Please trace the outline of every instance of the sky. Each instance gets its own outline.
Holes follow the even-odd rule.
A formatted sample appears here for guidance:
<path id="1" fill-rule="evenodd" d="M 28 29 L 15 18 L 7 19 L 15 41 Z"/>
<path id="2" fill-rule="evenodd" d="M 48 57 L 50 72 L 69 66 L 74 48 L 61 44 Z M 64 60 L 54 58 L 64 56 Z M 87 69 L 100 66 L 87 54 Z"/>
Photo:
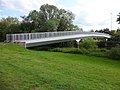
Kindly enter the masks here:
<path id="1" fill-rule="evenodd" d="M 44 4 L 48 4 L 57 6 L 59 9 L 62 8 L 66 10 L 68 10 L 72 11 L 75 15 L 75 20 L 72 22 L 77 25 L 85 31 L 96 30 L 104 29 L 105 28 L 109 28 L 111 31 L 111 25 L 113 30 L 117 29 L 120 25 L 116 23 L 117 15 L 120 11 L 120 5 L 119 7 L 120 1 L 120 0 L 0 0 L 0 18 L 6 17 L 10 16 L 19 18 L 20 20 L 20 16 L 28 15 L 29 12 L 33 10 L 39 10 L 40 6 Z"/>

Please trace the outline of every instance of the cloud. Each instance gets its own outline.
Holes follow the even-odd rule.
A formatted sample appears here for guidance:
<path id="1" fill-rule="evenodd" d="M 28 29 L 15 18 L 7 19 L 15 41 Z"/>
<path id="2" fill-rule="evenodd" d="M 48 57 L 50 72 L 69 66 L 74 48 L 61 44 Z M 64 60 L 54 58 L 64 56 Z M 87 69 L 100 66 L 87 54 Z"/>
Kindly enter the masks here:
<path id="1" fill-rule="evenodd" d="M 29 0 L 1 0 L 1 4 L 0 7 L 2 7 L 6 9 L 15 10 L 19 12 L 20 10 L 20 12 L 27 13 L 32 10 L 38 10 L 42 4 L 44 4 L 48 3 L 54 5 L 56 1 L 57 0 L 31 0 L 33 1 Z"/>
<path id="2" fill-rule="evenodd" d="M 4 11 L 12 11 L 16 13 L 22 12 L 21 13 L 24 15 L 28 14 L 31 10 L 39 10 L 40 6 L 47 3 L 53 5 L 58 6 L 56 7 L 61 8 L 72 11 L 76 16 L 74 22 L 76 24 L 83 28 L 89 29 L 104 28 L 109 28 L 110 26 L 111 18 L 111 14 L 109 13 L 113 13 L 112 16 L 112 20 L 113 28 L 119 27 L 118 26 L 116 22 L 117 15 L 120 11 L 119 5 L 120 1 L 120 0 L 71 0 L 66 1 L 62 0 L 32 0 L 0 0 L 0 13 L 4 13 Z M 74 1 L 76 3 L 72 4 L 70 4 Z M 68 4 L 66 3 L 67 1 L 68 3 Z"/>
<path id="3" fill-rule="evenodd" d="M 76 12 L 81 13 L 77 15 L 77 19 L 76 19 L 75 23 L 81 26 L 83 26 L 83 28 L 86 28 L 87 26 L 87 30 L 89 27 L 89 31 L 91 29 L 96 29 L 98 26 L 98 29 L 106 28 L 110 28 L 111 27 L 110 23 L 111 25 L 111 14 L 109 13 L 113 13 L 112 16 L 112 23 L 113 29 L 116 29 L 118 26 L 116 22 L 116 18 L 117 18 L 116 16 L 120 11 L 119 5 L 120 1 L 118 0 L 77 0 L 79 4 L 78 9 L 74 9 L 75 11 L 73 12 L 78 11 Z M 80 6 L 81 5 L 83 6 Z M 81 14 L 83 15 L 80 15 Z"/>

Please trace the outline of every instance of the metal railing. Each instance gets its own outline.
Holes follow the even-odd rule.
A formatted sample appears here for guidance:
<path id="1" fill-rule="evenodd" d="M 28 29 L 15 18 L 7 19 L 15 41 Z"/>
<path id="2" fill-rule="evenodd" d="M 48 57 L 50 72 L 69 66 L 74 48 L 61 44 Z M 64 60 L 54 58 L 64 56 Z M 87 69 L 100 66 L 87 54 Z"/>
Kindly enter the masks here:
<path id="1" fill-rule="evenodd" d="M 45 38 L 56 37 L 65 36 L 72 35 L 85 34 L 93 34 L 102 35 L 104 34 L 102 33 L 93 32 L 89 32 L 75 31 L 61 31 L 57 32 L 49 32 L 35 33 L 28 33 L 14 34 L 7 34 L 6 37 L 6 42 L 14 42 L 24 40 L 29 40 L 38 39 Z M 108 35 L 109 34 L 105 34 L 103 35 Z"/>

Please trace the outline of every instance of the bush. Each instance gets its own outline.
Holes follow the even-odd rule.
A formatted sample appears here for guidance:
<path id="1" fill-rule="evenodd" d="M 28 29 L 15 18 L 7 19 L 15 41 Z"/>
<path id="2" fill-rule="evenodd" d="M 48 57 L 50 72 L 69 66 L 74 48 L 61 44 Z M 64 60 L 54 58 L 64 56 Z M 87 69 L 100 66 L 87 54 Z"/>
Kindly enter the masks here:
<path id="1" fill-rule="evenodd" d="M 120 45 L 111 49 L 109 57 L 113 59 L 117 59 L 120 60 Z"/>
<path id="2" fill-rule="evenodd" d="M 53 48 L 55 49 L 50 49 L 50 51 L 57 52 L 63 52 L 62 48 Z"/>
<path id="3" fill-rule="evenodd" d="M 80 48 L 91 49 L 95 49 L 99 46 L 97 46 L 97 42 L 93 39 L 85 39 L 84 41 L 80 42 L 79 46 Z"/>
<path id="4" fill-rule="evenodd" d="M 50 51 L 57 52 L 69 53 L 76 54 L 82 54 L 94 56 L 103 57 L 108 57 L 109 55 L 110 50 L 104 49 L 90 49 L 80 48 L 82 49 L 76 48 L 53 48 L 55 49 L 50 49 Z"/>
<path id="5" fill-rule="evenodd" d="M 57 52 L 70 53 L 77 54 L 81 54 L 82 52 L 80 49 L 76 48 L 56 48 L 49 50 L 52 51 Z"/>
<path id="6" fill-rule="evenodd" d="M 34 47 L 29 47 L 28 49 L 34 50 L 37 51 L 49 51 L 50 47 L 48 46 L 38 46 Z"/>
<path id="7" fill-rule="evenodd" d="M 78 54 L 79 54 L 83 53 L 82 52 L 80 49 L 76 48 L 68 48 L 70 49 L 65 49 L 67 50 L 63 52 L 67 53 Z"/>

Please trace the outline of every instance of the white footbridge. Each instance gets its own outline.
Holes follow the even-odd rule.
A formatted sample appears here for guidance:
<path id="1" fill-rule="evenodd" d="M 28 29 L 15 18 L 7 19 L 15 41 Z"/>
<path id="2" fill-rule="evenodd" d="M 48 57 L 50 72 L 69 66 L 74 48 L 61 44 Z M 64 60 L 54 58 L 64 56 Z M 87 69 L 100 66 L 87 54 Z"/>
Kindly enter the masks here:
<path id="1" fill-rule="evenodd" d="M 77 40 L 85 38 L 108 38 L 112 37 L 108 34 L 94 32 L 90 32 L 74 31 L 61 31 L 57 32 L 50 32 L 34 33 L 28 33 L 12 34 L 7 34 L 6 37 L 6 42 L 13 42 L 21 45 L 25 47 L 25 48 L 30 47 L 36 46 L 49 44 L 54 43 L 63 42 L 73 40 Z"/>

